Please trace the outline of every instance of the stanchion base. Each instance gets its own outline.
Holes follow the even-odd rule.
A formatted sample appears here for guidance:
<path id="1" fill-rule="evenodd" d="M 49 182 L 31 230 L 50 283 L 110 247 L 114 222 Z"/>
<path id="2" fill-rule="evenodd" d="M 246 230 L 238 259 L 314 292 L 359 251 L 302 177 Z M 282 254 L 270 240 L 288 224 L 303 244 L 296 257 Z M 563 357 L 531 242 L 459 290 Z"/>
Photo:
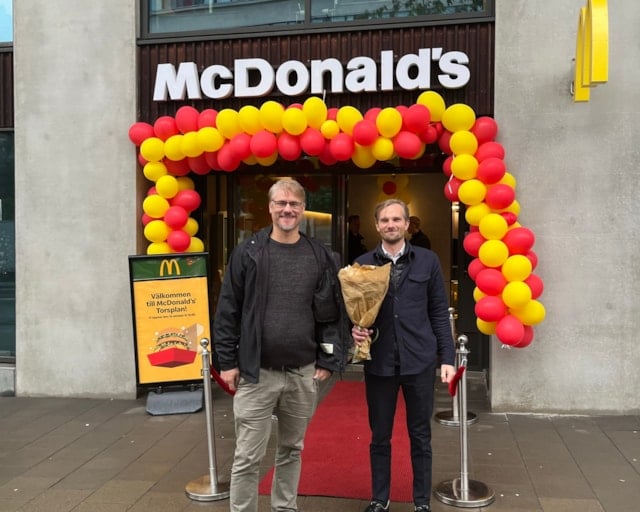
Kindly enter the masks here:
<path id="1" fill-rule="evenodd" d="M 434 415 L 434 418 L 436 422 L 445 426 L 459 426 L 460 422 L 459 417 L 454 416 L 453 411 L 449 410 L 447 411 L 442 411 Z M 478 418 L 476 414 L 472 412 L 467 412 L 467 425 L 471 425 L 477 422 Z"/>
<path id="2" fill-rule="evenodd" d="M 461 480 L 457 477 L 456 479 L 444 481 L 439 484 L 434 491 L 435 497 L 444 504 L 465 508 L 470 508 L 487 506 L 493 502 L 495 498 L 494 491 L 482 482 L 472 480 L 468 480 L 468 489 L 465 493 L 461 489 Z"/>
<path id="3" fill-rule="evenodd" d="M 229 482 L 218 482 L 216 486 L 212 486 L 210 475 L 206 475 L 188 483 L 185 490 L 188 497 L 193 500 L 200 501 L 214 501 L 228 498 L 230 494 L 229 487 Z"/>

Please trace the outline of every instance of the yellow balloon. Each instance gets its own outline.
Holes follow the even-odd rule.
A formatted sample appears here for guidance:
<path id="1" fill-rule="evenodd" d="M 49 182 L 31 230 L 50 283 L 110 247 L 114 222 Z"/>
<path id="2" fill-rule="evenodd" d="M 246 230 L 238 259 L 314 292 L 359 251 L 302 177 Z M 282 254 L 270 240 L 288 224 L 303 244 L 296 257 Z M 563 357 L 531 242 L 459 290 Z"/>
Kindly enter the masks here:
<path id="1" fill-rule="evenodd" d="M 242 107 L 241 107 L 238 113 L 238 119 L 241 129 L 252 136 L 262 129 L 262 125 L 260 121 L 260 116 L 259 109 L 252 105 L 247 105 Z"/>
<path id="2" fill-rule="evenodd" d="M 354 164 L 360 168 L 365 169 L 372 167 L 376 163 L 376 159 L 373 155 L 372 151 L 370 147 L 362 146 L 356 143 L 352 157 Z"/>
<path id="3" fill-rule="evenodd" d="M 282 115 L 282 125 L 285 131 L 292 135 L 296 136 L 301 134 L 307 129 L 307 119 L 303 111 L 298 108 L 287 108 Z"/>
<path id="4" fill-rule="evenodd" d="M 188 157 L 196 157 L 202 154 L 202 149 L 199 143 L 198 133 L 194 131 L 190 131 L 183 135 L 181 141 L 181 150 L 184 155 Z"/>
<path id="5" fill-rule="evenodd" d="M 150 255 L 165 254 L 169 254 L 173 252 L 173 251 L 167 242 L 154 242 L 149 244 L 147 248 L 147 254 Z"/>
<path id="6" fill-rule="evenodd" d="M 527 284 L 521 281 L 511 281 L 506 284 L 501 295 L 504 302 L 507 307 L 516 309 L 524 307 L 529 302 L 532 300 L 532 294 L 531 290 Z"/>
<path id="7" fill-rule="evenodd" d="M 474 289 L 472 294 L 475 302 L 477 302 L 481 299 L 487 295 L 483 292 L 476 286 Z"/>
<path id="8" fill-rule="evenodd" d="M 442 124 L 447 130 L 453 133 L 462 130 L 470 130 L 474 125 L 476 118 L 475 113 L 472 108 L 465 104 L 460 103 L 449 106 L 442 115 Z"/>
<path id="9" fill-rule="evenodd" d="M 284 108 L 280 103 L 270 100 L 264 103 L 263 103 L 259 110 L 259 116 L 261 125 L 267 130 L 275 134 L 282 132 L 283 128 L 282 121 L 282 117 L 284 113 Z"/>
<path id="10" fill-rule="evenodd" d="M 443 113 L 445 112 L 446 106 L 444 99 L 439 93 L 429 90 L 421 93 L 416 102 L 425 106 L 429 109 L 431 116 L 431 121 L 436 122 L 441 121 Z"/>
<path id="11" fill-rule="evenodd" d="M 479 225 L 479 230 L 483 237 L 488 240 L 492 239 L 499 240 L 503 238 L 508 229 L 508 224 L 504 217 L 496 213 L 491 213 L 481 218 Z M 526 257 L 527 261 L 529 261 Z"/>
<path id="12" fill-rule="evenodd" d="M 455 156 L 451 161 L 451 173 L 457 178 L 461 180 L 469 180 L 477 177 L 477 171 L 479 164 L 476 158 L 469 154 L 461 154 Z"/>
<path id="13" fill-rule="evenodd" d="M 482 202 L 472 206 L 468 206 L 465 212 L 465 219 L 469 225 L 474 226 L 479 226 L 480 221 L 487 215 L 492 212 L 490 208 L 486 203 Z"/>
<path id="14" fill-rule="evenodd" d="M 340 133 L 340 128 L 335 120 L 327 120 L 322 123 L 320 130 L 323 136 L 327 139 L 333 139 L 336 135 Z"/>
<path id="15" fill-rule="evenodd" d="M 196 236 L 194 235 L 198 232 L 199 226 L 198 222 L 194 219 L 190 217 L 189 217 L 186 224 L 185 225 L 182 229 L 191 236 Z"/>
<path id="16" fill-rule="evenodd" d="M 189 247 L 187 248 L 186 252 L 190 253 L 199 252 L 204 252 L 204 245 L 203 241 L 196 237 L 192 237 L 190 243 Z"/>
<path id="17" fill-rule="evenodd" d="M 480 332 L 487 335 L 492 335 L 496 333 L 496 328 L 497 322 L 489 322 L 479 319 L 481 318 L 476 318 L 476 324 Z"/>
<path id="18" fill-rule="evenodd" d="M 528 278 L 532 271 L 532 264 L 530 259 L 523 255 L 516 254 L 509 257 L 502 266 L 501 271 L 507 281 L 523 281 Z"/>
<path id="19" fill-rule="evenodd" d="M 185 176 L 183 177 L 178 177 L 177 180 L 178 186 L 178 190 L 194 190 L 195 188 L 195 184 L 193 180 L 190 178 Z"/>
<path id="20" fill-rule="evenodd" d="M 153 194 L 146 197 L 143 202 L 143 210 L 146 214 L 155 219 L 162 218 L 166 212 L 170 205 L 168 201 L 164 198 L 157 194 Z"/>
<path id="21" fill-rule="evenodd" d="M 140 153 L 145 160 L 149 162 L 154 161 L 160 161 L 164 156 L 164 144 L 162 140 L 156 137 L 149 137 L 142 142 L 140 146 Z"/>
<path id="22" fill-rule="evenodd" d="M 539 301 L 534 299 L 525 304 L 523 307 L 511 309 L 510 313 L 517 318 L 525 325 L 533 326 L 543 321 L 546 315 L 546 311 L 544 305 Z"/>
<path id="23" fill-rule="evenodd" d="M 156 161 L 150 161 L 145 164 L 143 169 L 143 173 L 146 178 L 150 181 L 156 182 L 160 177 L 168 174 L 168 171 L 164 163 Z"/>
<path id="24" fill-rule="evenodd" d="M 144 236 L 148 241 L 157 243 L 161 242 L 166 241 L 168 235 L 171 230 L 163 220 L 151 220 L 144 228 Z"/>
<path id="25" fill-rule="evenodd" d="M 466 205 L 472 206 L 483 202 L 486 195 L 486 185 L 479 180 L 475 179 L 472 179 L 465 181 L 458 188 L 458 199 Z"/>
<path id="26" fill-rule="evenodd" d="M 505 243 L 500 240 L 487 240 L 481 244 L 478 255 L 479 259 L 485 266 L 494 268 L 499 267 L 505 262 L 509 255 L 509 250 Z"/>
<path id="27" fill-rule="evenodd" d="M 353 135 L 353 129 L 356 124 L 363 119 L 362 113 L 356 108 L 352 106 L 344 106 L 339 109 L 336 116 L 336 120 L 341 130 L 349 135 Z"/>
<path id="28" fill-rule="evenodd" d="M 391 159 L 394 155 L 395 150 L 393 143 L 389 138 L 383 137 L 378 137 L 371 147 L 372 154 L 377 160 L 382 161 L 386 161 Z"/>
<path id="29" fill-rule="evenodd" d="M 216 124 L 219 131 L 226 139 L 230 139 L 234 136 L 242 132 L 242 129 L 240 125 L 238 112 L 233 109 L 227 108 L 219 112 L 216 118 Z"/>
<path id="30" fill-rule="evenodd" d="M 202 151 L 211 152 L 218 151 L 224 144 L 225 140 L 219 130 L 213 127 L 207 126 L 200 129 L 197 134 L 198 143 Z"/>
<path id="31" fill-rule="evenodd" d="M 388 107 L 383 109 L 379 112 L 375 122 L 379 132 L 383 137 L 391 138 L 398 134 L 402 126 L 402 117 L 400 113 L 396 108 Z"/>
<path id="32" fill-rule="evenodd" d="M 248 165 L 256 165 L 258 162 L 257 157 L 254 155 L 250 155 L 241 161 Z"/>
<path id="33" fill-rule="evenodd" d="M 267 157 L 256 157 L 257 162 L 261 165 L 267 167 L 273 165 L 277 160 L 278 156 L 278 152 L 276 151 L 271 155 Z"/>
<path id="34" fill-rule="evenodd" d="M 520 205 L 518 201 L 514 200 L 508 207 L 501 210 L 499 211 L 504 212 L 509 212 L 515 214 L 517 217 L 520 213 Z"/>
<path id="35" fill-rule="evenodd" d="M 303 108 L 302 109 L 307 119 L 308 125 L 316 129 L 320 129 L 320 128 L 325 120 L 326 122 L 328 110 L 323 100 L 318 97 L 312 96 L 307 99 L 303 104 Z"/>
<path id="36" fill-rule="evenodd" d="M 461 130 L 453 133 L 450 139 L 449 145 L 454 155 L 468 154 L 471 155 L 475 154 L 478 148 L 478 141 L 474 134 L 469 131 Z"/>
<path id="37" fill-rule="evenodd" d="M 504 184 L 509 186 L 515 190 L 516 186 L 516 180 L 514 176 L 510 173 L 509 172 L 505 172 L 505 173 L 501 179 L 495 184 Z"/>
<path id="38" fill-rule="evenodd" d="M 185 155 L 182 149 L 182 142 L 183 134 L 177 134 L 168 138 L 165 142 L 164 147 L 164 151 L 167 158 L 173 161 L 179 161 L 185 158 Z"/>
<path id="39" fill-rule="evenodd" d="M 166 175 L 159 178 L 156 183 L 156 188 L 157 194 L 166 199 L 172 198 L 179 192 L 179 187 L 177 179 L 173 176 L 169 175 Z"/>

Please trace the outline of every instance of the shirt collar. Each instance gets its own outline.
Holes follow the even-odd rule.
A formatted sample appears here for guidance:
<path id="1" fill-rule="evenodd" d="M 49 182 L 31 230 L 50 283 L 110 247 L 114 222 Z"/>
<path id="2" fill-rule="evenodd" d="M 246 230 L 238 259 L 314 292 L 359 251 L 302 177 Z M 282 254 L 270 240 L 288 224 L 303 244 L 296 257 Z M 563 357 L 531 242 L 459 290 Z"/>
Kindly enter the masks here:
<path id="1" fill-rule="evenodd" d="M 391 260 L 395 265 L 400 258 L 404 253 L 406 248 L 406 242 L 404 242 L 401 248 L 395 255 L 391 254 L 386 250 L 382 244 L 381 245 L 381 249 L 384 256 Z"/>

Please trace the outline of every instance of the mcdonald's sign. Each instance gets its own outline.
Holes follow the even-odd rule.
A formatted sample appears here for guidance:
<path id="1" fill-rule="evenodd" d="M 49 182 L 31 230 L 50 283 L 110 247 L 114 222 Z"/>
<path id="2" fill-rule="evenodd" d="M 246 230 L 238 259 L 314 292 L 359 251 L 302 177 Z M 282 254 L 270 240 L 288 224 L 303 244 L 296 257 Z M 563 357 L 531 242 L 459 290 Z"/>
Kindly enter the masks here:
<path id="1" fill-rule="evenodd" d="M 164 277 L 166 272 L 166 275 L 171 276 L 175 274 L 177 276 L 181 275 L 180 265 L 177 259 L 173 258 L 171 259 L 163 259 L 160 265 L 159 276 Z"/>
<path id="2" fill-rule="evenodd" d="M 608 82 L 608 11 L 607 0 L 587 0 L 587 5 L 581 8 L 579 16 L 576 47 L 575 63 L 573 87 L 574 102 L 588 102 L 590 98 L 590 88 Z"/>

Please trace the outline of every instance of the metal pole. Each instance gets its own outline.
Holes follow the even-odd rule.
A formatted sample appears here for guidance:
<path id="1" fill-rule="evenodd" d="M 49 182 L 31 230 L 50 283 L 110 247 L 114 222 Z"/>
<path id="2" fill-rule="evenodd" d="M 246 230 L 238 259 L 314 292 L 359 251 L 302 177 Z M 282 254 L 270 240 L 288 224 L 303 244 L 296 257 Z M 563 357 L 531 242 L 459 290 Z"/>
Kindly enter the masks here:
<path id="1" fill-rule="evenodd" d="M 458 399 L 457 393 L 452 399 L 452 410 L 447 410 L 436 413 L 434 417 L 435 421 L 446 426 L 459 426 L 460 422 Z M 452 306 L 448 308 L 449 316 L 449 320 L 452 336 L 455 344 L 456 335 L 455 320 L 455 310 Z M 467 424 L 471 425 L 479 420 L 476 414 L 472 412 L 467 412 L 466 415 L 462 416 L 467 418 Z M 456 371 L 460 366 L 460 359 L 459 354 L 456 354 Z"/>
<path id="2" fill-rule="evenodd" d="M 186 493 L 189 498 L 199 501 L 213 501 L 229 498 L 229 482 L 219 482 L 217 473 L 215 445 L 215 436 L 213 424 L 213 416 L 211 382 L 210 359 L 210 353 L 207 348 L 209 344 L 209 339 L 203 338 L 200 342 L 202 349 L 202 368 L 206 422 L 206 427 L 208 442 L 209 474 L 201 477 L 188 483 L 186 487 Z"/>
<path id="3" fill-rule="evenodd" d="M 493 490 L 481 482 L 474 480 L 469 480 L 468 475 L 468 422 L 462 421 L 458 423 L 460 428 L 460 477 L 442 482 L 437 486 L 434 493 L 437 499 L 446 504 L 466 508 L 484 507 L 492 503 L 496 497 Z M 458 398 L 461 416 L 464 417 L 466 413 L 466 371 L 463 371 L 458 386 Z M 468 339 L 464 334 L 458 337 L 458 347 L 457 354 L 461 355 L 461 368 L 466 366 L 468 361 L 467 356 L 469 352 L 466 346 Z"/>

